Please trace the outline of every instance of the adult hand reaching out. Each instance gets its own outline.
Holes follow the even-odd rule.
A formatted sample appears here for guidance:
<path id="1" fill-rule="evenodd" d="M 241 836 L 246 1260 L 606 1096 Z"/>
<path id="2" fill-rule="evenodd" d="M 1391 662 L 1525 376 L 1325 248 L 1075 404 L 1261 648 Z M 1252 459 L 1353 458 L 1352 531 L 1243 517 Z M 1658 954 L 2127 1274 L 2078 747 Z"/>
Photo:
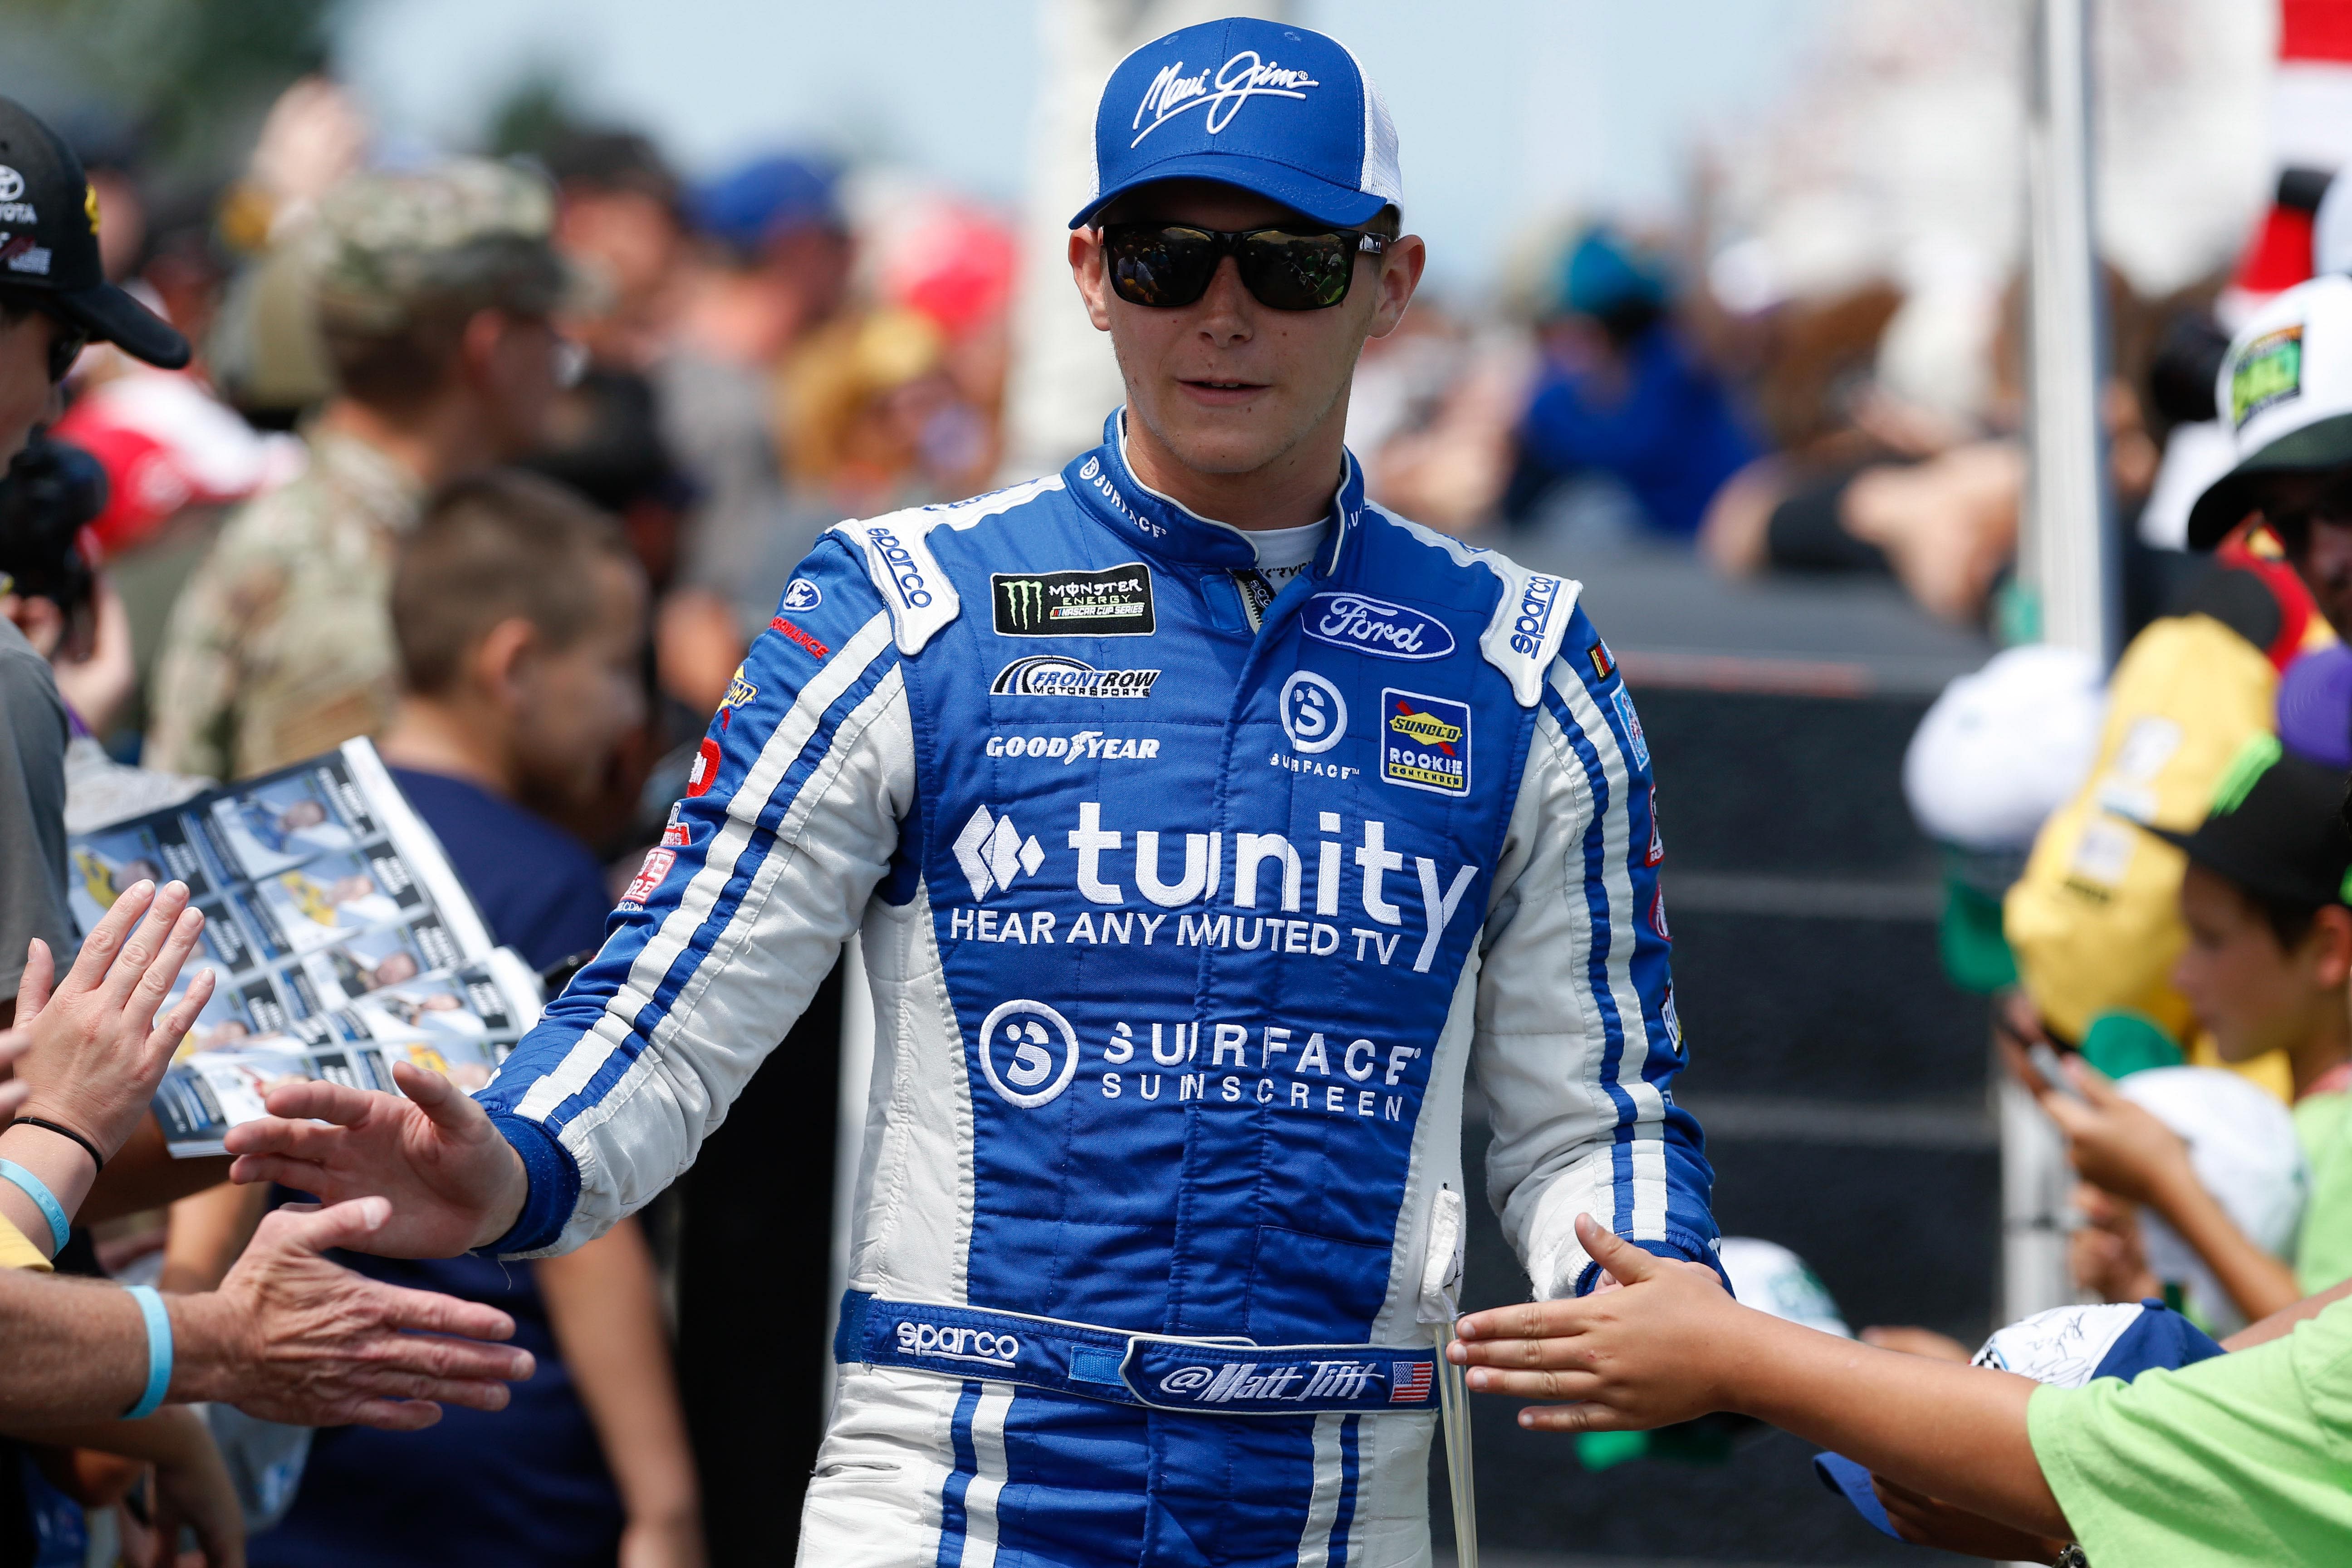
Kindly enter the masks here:
<path id="1" fill-rule="evenodd" d="M 54 963 L 46 942 L 32 941 L 18 990 L 16 1026 L 25 1040 L 15 1064 L 18 1116 L 56 1122 L 89 1140 L 101 1155 L 110 1156 L 128 1140 L 144 1116 L 176 1047 L 212 993 L 215 979 L 209 970 L 198 975 L 177 1005 L 157 1016 L 204 926 L 203 912 L 189 908 L 189 889 L 177 880 L 160 889 L 143 880 L 124 890 L 89 935 L 68 973 L 52 988 Z"/>
<path id="2" fill-rule="evenodd" d="M 307 1425 L 358 1424 L 404 1431 L 437 1422 L 443 1403 L 495 1411 L 508 1403 L 506 1382 L 529 1378 L 535 1365 L 530 1352 L 492 1343 L 512 1336 L 512 1319 L 491 1307 L 384 1284 L 340 1267 L 319 1256 L 332 1247 L 375 1251 L 393 1217 L 393 1207 L 379 1197 L 320 1209 L 294 1205 L 269 1215 L 216 1293 L 172 1299 L 176 1337 L 184 1347 L 170 1393 L 172 1400 L 224 1400 L 257 1417 Z"/>
<path id="3" fill-rule="evenodd" d="M 512 1227 L 529 1194 L 521 1160 L 474 1100 L 440 1075 L 399 1063 L 393 1073 L 405 1097 L 317 1081 L 280 1086 L 266 1098 L 270 1116 L 231 1128 L 226 1139 L 236 1183 L 276 1182 L 331 1203 L 377 1194 L 392 1200 L 393 1216 L 361 1249 L 388 1257 L 447 1258 L 491 1242 Z"/>

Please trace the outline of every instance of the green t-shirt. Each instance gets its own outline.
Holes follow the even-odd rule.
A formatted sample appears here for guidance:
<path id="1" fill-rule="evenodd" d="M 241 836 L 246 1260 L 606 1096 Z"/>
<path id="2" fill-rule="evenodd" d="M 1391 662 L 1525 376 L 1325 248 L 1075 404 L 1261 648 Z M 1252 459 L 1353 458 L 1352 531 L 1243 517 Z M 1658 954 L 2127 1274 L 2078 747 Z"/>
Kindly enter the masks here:
<path id="1" fill-rule="evenodd" d="M 2352 1278 L 2352 1093 L 2321 1092 L 2305 1095 L 2294 1108 L 2294 1122 L 2309 1171 L 2305 1209 L 2297 1232 L 2295 1260 L 2297 1282 L 2305 1294 L 2315 1294 Z"/>
<path id="2" fill-rule="evenodd" d="M 2352 1300 L 2336 1303 L 2283 1339 L 2179 1369 L 2149 1371 L 2130 1384 L 2108 1377 L 2077 1389 L 2045 1386 L 2033 1392 L 2028 1409 L 2029 1436 L 2041 1468 L 2093 1568 L 2230 1568 L 2352 1563 Z"/>

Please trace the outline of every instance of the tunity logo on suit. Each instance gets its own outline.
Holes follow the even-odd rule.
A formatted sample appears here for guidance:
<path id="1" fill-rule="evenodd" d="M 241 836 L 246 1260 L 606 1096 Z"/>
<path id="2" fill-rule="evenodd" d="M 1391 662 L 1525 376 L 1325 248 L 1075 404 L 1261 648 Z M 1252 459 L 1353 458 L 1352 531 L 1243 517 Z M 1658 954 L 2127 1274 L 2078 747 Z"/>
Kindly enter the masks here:
<path id="1" fill-rule="evenodd" d="M 992 888 L 1009 889 L 1018 876 L 1036 874 L 1045 857 L 1034 836 L 1024 837 L 1014 826 L 1010 815 L 996 817 L 983 804 L 969 819 L 951 846 L 958 862 L 971 884 L 975 900 L 985 900 Z"/>

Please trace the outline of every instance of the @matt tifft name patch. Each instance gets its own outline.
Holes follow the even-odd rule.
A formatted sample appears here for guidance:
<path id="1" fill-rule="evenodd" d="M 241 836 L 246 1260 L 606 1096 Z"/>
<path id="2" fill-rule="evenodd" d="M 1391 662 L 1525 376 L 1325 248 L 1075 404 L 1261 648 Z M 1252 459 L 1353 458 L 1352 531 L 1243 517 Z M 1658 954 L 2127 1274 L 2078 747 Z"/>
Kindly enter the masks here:
<path id="1" fill-rule="evenodd" d="M 1134 562 L 1098 570 L 1078 570 L 1037 574 L 992 574 L 991 577 L 994 631 L 1003 637 L 1088 637 L 1148 636 L 1156 630 L 1150 576 L 1143 563 Z"/>
<path id="2" fill-rule="evenodd" d="M 1462 795 L 1467 792 L 1470 779 L 1470 710 L 1466 704 L 1389 688 L 1381 692 L 1381 777 L 1386 782 L 1446 795 Z"/>

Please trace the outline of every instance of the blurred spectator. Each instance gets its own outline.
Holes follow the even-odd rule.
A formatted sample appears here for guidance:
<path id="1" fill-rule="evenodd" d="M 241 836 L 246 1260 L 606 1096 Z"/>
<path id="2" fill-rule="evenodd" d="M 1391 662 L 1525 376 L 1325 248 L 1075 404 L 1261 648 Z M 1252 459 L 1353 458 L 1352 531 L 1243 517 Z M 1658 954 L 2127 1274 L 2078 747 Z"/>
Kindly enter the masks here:
<path id="1" fill-rule="evenodd" d="M 231 184 L 219 204 L 218 228 L 227 248 L 252 258 L 222 297 L 205 348 L 212 379 L 228 401 L 260 425 L 285 429 L 335 392 L 334 371 L 321 340 L 314 294 L 316 247 L 309 242 L 325 195 L 363 168 L 373 129 L 349 89 L 323 77 L 310 76 L 292 82 L 271 106 L 243 177 Z"/>
<path id="2" fill-rule="evenodd" d="M 247 505 L 229 523 L 173 612 L 159 673 L 149 760 L 170 770 L 230 779 L 287 763 L 379 729 L 390 716 L 395 675 L 385 597 L 392 549 L 412 524 L 422 490 L 536 447 L 558 384 L 562 346 L 551 319 L 572 296 L 572 276 L 549 246 L 553 199 L 541 183 L 507 165 L 460 161 L 421 174 L 358 176 L 327 195 L 302 242 L 313 250 L 316 323 L 341 388 L 310 429 L 310 463 L 301 478 Z"/>
<path id="3" fill-rule="evenodd" d="M 68 719 L 46 658 L 19 631 L 12 616 L 0 615 L 0 886 L 7 890 L 0 900 L 0 1027 L 13 1020 L 28 942 L 38 937 L 56 953 L 69 953 L 75 944 L 66 900 L 65 752 L 69 734 Z"/>
<path id="4" fill-rule="evenodd" d="M 545 819 L 600 786 L 614 747 L 644 718 L 638 661 L 646 638 L 646 585 L 618 527 L 556 485 L 530 475 L 494 470 L 442 490 L 400 552 L 390 592 L 391 616 L 403 674 L 399 709 L 378 746 L 401 785 L 435 831 L 499 939 L 541 970 L 600 944 L 609 905 L 601 868 L 584 846 Z"/>
<path id="5" fill-rule="evenodd" d="M 2296 1192 L 2236 1195 L 2208 1179 L 2195 1133 L 2209 1121 L 2223 1136 L 2229 1104 L 2213 1087 L 2164 1102 L 2161 1081 L 2185 1068 L 2133 1074 L 2111 1092 L 2103 1079 L 2086 1073 L 2087 1102 L 2043 1090 L 2042 1101 L 2069 1137 L 2071 1157 L 2084 1180 L 2126 1204 L 2145 1205 L 2184 1241 L 2249 1321 L 2352 1277 L 2352 1163 L 2345 1145 L 2352 1085 L 2352 1015 L 2346 1010 L 2352 960 L 2352 838 L 2338 813 L 2346 794 L 2343 773 L 2284 754 L 2272 736 L 2251 740 L 2221 777 L 2210 815 L 2192 834 L 2151 828 L 2188 858 L 2178 901 L 2190 938 L 2174 976 L 2226 1063 L 2282 1052 L 2293 1075 L 2294 1134 L 2314 1179 L 2295 1225 Z M 2095 1237 L 2087 1284 L 2126 1300 L 2148 1271 L 2148 1258 Z M 2284 1210 L 2292 1243 L 2263 1216 Z M 2102 1226 L 2106 1236 L 2128 1242 L 2126 1226 Z"/>
<path id="6" fill-rule="evenodd" d="M 706 712 L 715 707 L 751 637 L 763 626 L 789 568 L 838 517 L 824 501 L 788 489 L 779 447 L 786 364 L 793 353 L 842 308 L 854 251 L 830 172 L 803 160 L 775 156 L 751 163 L 694 194 L 689 210 L 702 245 L 682 289 L 676 341 L 653 372 L 666 432 L 699 495 L 688 521 L 678 585 L 663 606 L 657 636 L 663 683 L 692 710 Z"/>
<path id="7" fill-rule="evenodd" d="M 1540 330 L 1546 364 L 1519 428 L 1520 464 L 1505 501 L 1506 512 L 1524 523 L 1549 509 L 1570 530 L 1597 530 L 1601 538 L 1643 532 L 1682 541 L 1696 535 L 1711 498 L 1759 451 L 1722 383 L 1672 318 L 1674 303 L 1665 262 L 1607 226 L 1591 228 L 1570 248 L 1560 266 L 1553 313 Z M 1605 488 L 1578 481 L 1611 480 Z"/>
<path id="8" fill-rule="evenodd" d="M 685 244 L 679 183 L 651 142 L 635 132 L 581 130 L 561 135 L 548 150 L 544 161 L 559 192 L 554 243 L 601 286 L 596 308 L 566 320 L 566 328 L 589 352 L 592 363 L 605 370 L 641 373 L 656 362 L 665 345 Z"/>
<path id="9" fill-rule="evenodd" d="M 76 597 L 62 583 L 80 561 L 71 538 L 80 521 L 55 508 L 29 504 L 31 495 L 12 486 L 0 543 L 0 857 L 5 858 L 0 900 L 0 1026 L 12 1019 L 28 939 L 39 937 L 60 956 L 74 947 L 65 908 L 64 754 L 69 732 L 68 717 L 47 658 L 72 630 L 72 604 L 60 606 L 49 595 Z M 46 126 L 13 100 L 0 98 L 0 148 L 21 187 L 17 196 L 37 217 L 21 237 L 41 247 L 46 271 L 13 271 L 0 291 L 0 455 L 14 463 L 83 343 L 92 338 L 116 342 L 146 359 L 166 364 L 185 363 L 188 346 L 172 328 L 103 279 L 96 237 L 84 215 L 87 187 L 76 155 Z M 47 646 L 36 647 L 18 628 L 19 620 L 33 625 Z"/>
<path id="10" fill-rule="evenodd" d="M 403 674 L 399 712 L 380 744 L 395 779 L 446 848 L 497 939 L 542 969 L 600 943 L 608 906 L 601 868 L 585 847 L 535 812 L 595 785 L 617 736 L 639 721 L 638 656 L 645 637 L 646 587 L 617 527 L 554 484 L 530 475 L 492 470 L 439 491 L 399 551 L 389 599 Z M 683 1568 L 701 1563 L 696 1489 L 648 1247 L 634 1220 L 579 1253 L 512 1269 L 488 1258 L 403 1261 L 355 1255 L 337 1260 L 385 1283 L 431 1289 L 497 1307 L 512 1317 L 540 1369 L 498 1415 L 456 1412 L 427 1432 L 398 1435 L 351 1428 L 319 1435 L 286 1521 L 254 1542 L 252 1563 L 290 1568 L 427 1562 L 459 1542 L 478 1560 L 517 1564 Z M 229 1190 L 177 1205 L 172 1258 L 175 1282 L 202 1285 L 220 1268 L 257 1216 L 258 1193 Z"/>
<path id="11" fill-rule="evenodd" d="M 2352 627 L 2352 516 L 2341 495 L 2352 461 L 2352 279 L 2317 279 L 2282 294 L 2241 330 L 2219 374 L 2217 395 L 2233 424 L 2237 465 L 2211 485 L 2189 512 L 2189 543 L 2214 551 L 2210 569 L 2188 586 L 2172 614 L 2152 622 L 2127 647 L 2110 680 L 2108 715 L 2097 762 L 2079 794 L 2043 826 L 2024 872 L 2006 899 L 2006 935 L 2040 1024 L 2061 1040 L 2080 1040 L 2099 1014 L 2120 1009 L 2145 1014 L 2177 1040 L 2190 1042 L 2193 1010 L 2167 978 L 2187 938 L 2178 910 L 2182 861 L 2171 849 L 2144 840 L 2128 822 L 2186 830 L 2200 819 L 2225 769 L 2251 740 L 2273 731 L 2281 670 Z M 2289 1091 L 2285 1065 L 2274 1058 L 2255 1069 L 2284 1099 Z"/>
<path id="12" fill-rule="evenodd" d="M 87 525 L 104 500 L 105 481 L 93 458 L 66 443 L 37 437 L 14 459 L 0 491 L 0 615 L 48 662 L 56 683 L 50 704 L 61 703 L 69 737 L 64 754 L 66 831 L 78 832 L 177 801 L 201 787 L 204 782 L 125 767 L 113 762 L 92 733 L 127 697 L 133 680 L 128 615 L 108 581 L 93 571 L 87 552 Z M 23 710 L 27 716 L 39 708 L 28 696 Z"/>
<path id="13" fill-rule="evenodd" d="M 1435 529 L 1468 534 L 1490 521 L 1511 477 L 1517 449 L 1513 432 L 1533 376 L 1535 351 L 1520 332 L 1494 325 L 1474 331 L 1424 295 L 1417 296 L 1396 332 L 1367 341 L 1351 389 L 1347 427 L 1347 447 L 1365 465 L 1367 489 L 1380 503 Z"/>
<path id="14" fill-rule="evenodd" d="M 557 396 L 548 420 L 545 442 L 521 464 L 574 490 L 594 506 L 618 519 L 651 588 L 658 595 L 671 584 L 678 569 L 681 531 L 696 493 L 664 434 L 654 386 L 646 377 L 629 372 L 593 367 Z"/>

